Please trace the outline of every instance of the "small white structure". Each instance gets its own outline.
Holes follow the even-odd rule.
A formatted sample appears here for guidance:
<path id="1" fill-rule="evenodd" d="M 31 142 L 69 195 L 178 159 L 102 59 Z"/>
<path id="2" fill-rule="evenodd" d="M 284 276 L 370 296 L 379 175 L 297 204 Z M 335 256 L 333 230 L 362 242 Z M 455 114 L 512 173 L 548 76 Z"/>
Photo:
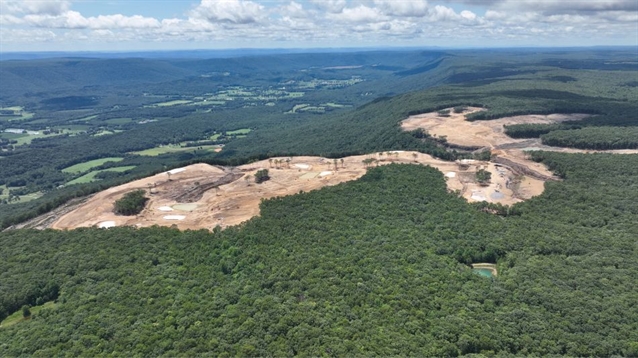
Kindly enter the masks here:
<path id="1" fill-rule="evenodd" d="M 163 207 L 159 207 L 158 210 L 165 212 L 169 212 L 173 211 L 173 208 L 172 208 L 168 206 L 161 206 Z"/>
<path id="2" fill-rule="evenodd" d="M 332 171 L 322 171 L 319 175 L 320 177 L 324 177 L 330 175 L 334 174 L 333 173 Z"/>

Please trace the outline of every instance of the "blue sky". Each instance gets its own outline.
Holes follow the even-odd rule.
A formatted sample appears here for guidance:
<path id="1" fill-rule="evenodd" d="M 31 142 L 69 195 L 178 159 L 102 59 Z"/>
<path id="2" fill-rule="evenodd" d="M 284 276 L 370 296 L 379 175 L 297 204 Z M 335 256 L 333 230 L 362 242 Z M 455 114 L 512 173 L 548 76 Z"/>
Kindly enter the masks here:
<path id="1" fill-rule="evenodd" d="M 0 51 L 118 51 L 241 48 L 286 48 L 409 46 L 475 47 L 638 45 L 638 0 L 449 0 L 445 1 L 405 0 L 203 0 L 196 1 L 178 0 L 151 1 L 147 0 L 59 0 L 51 1 L 0 0 Z"/>

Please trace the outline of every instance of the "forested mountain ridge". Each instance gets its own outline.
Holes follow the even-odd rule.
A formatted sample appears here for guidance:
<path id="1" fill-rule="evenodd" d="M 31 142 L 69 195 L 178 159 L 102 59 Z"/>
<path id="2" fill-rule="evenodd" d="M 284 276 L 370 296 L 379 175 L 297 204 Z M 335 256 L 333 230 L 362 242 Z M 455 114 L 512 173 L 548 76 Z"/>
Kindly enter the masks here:
<path id="1" fill-rule="evenodd" d="M 0 182 L 15 193 L 35 193 L 44 197 L 30 202 L 0 206 L 0 217 L 5 227 L 50 210 L 71 198 L 158 172 L 166 168 L 201 161 L 225 165 L 236 165 L 273 156 L 312 155 L 334 157 L 388 150 L 417 150 L 447 159 L 459 157 L 437 144 L 401 131 L 397 124 L 410 115 L 456 106 L 475 105 L 487 108 L 469 119 L 488 119 L 520 114 L 587 113 L 595 115 L 585 120 L 551 125 L 523 125 L 506 127 L 507 133 L 516 137 L 536 137 L 554 131 L 563 131 L 559 141 L 544 137 L 547 144 L 573 146 L 584 149 L 619 149 L 636 147 L 632 140 L 616 140 L 613 133 L 636 125 L 638 87 L 627 84 L 638 80 L 638 72 L 630 67 L 611 68 L 609 63 L 624 63 L 630 52 L 594 52 L 585 54 L 577 51 L 536 53 L 510 50 L 494 51 L 350 53 L 337 56 L 281 55 L 269 59 L 260 70 L 258 64 L 263 58 L 199 60 L 160 60 L 190 71 L 201 72 L 229 61 L 225 68 L 239 70 L 226 76 L 220 73 L 156 84 L 115 88 L 115 95 L 100 86 L 101 96 L 87 98 L 97 100 L 99 109 L 48 111 L 27 120 L 0 121 L 0 128 L 14 128 L 18 124 L 28 130 L 39 131 L 43 125 L 62 130 L 77 128 L 78 133 L 35 139 L 27 145 L 9 145 L 14 151 L 2 152 L 4 165 L 0 167 Z M 62 172 L 66 166 L 106 157 L 121 157 L 126 159 L 117 165 L 134 168 L 119 175 L 80 185 L 63 186 L 81 176 Z M 195 148 L 153 157 L 137 156 L 134 152 L 159 146 L 188 144 Z M 601 67 L 595 70 L 565 69 L 562 61 L 572 64 L 579 60 Z M 580 129 L 587 128 L 607 136 L 605 143 L 591 142 Z M 247 128 L 252 130 L 248 135 L 210 140 L 225 132 Z M 223 152 L 197 151 L 198 143 L 225 145 Z M 276 91 L 263 84 L 256 87 L 235 88 L 236 81 L 277 84 Z M 304 112 L 290 113 L 298 106 L 323 109 L 326 113 Z M 220 89 L 214 100 L 202 101 L 201 94 L 214 89 Z M 293 91 L 273 102 L 273 92 Z M 553 60 L 557 67 L 539 67 L 540 62 Z M 75 104 L 73 97 L 52 104 Z M 387 67 L 393 58 L 398 60 L 394 67 Z M 348 80 L 362 75 L 362 82 Z M 253 93 L 249 101 L 241 93 Z M 25 135 L 9 133 L 6 138 Z M 236 91 L 240 97 L 227 97 Z M 323 82 L 317 78 L 333 78 Z"/>
<path id="2" fill-rule="evenodd" d="M 637 272 L 634 236 L 636 157 L 606 155 L 583 161 L 576 155 L 540 153 L 537 158 L 566 173 L 566 181 L 550 186 L 545 194 L 520 205 L 519 215 L 502 218 L 481 212 L 446 190 L 441 173 L 429 167 L 394 165 L 373 169 L 361 180 L 309 193 L 263 202 L 262 215 L 241 226 L 220 232 L 192 231 L 181 232 L 167 228 L 54 231 L 13 231 L 0 234 L 3 247 L 2 265 L 3 309 L 55 298 L 59 304 L 28 321 L 0 329 L 2 355 L 111 354 L 175 355 L 179 354 L 280 355 L 408 355 L 449 356 L 474 353 L 528 355 L 635 355 L 637 335 L 634 278 Z M 495 280 L 474 275 L 466 264 L 485 260 L 498 263 L 499 275 Z M 592 182 L 599 185 L 602 180 L 608 184 L 600 190 L 582 191 Z M 600 172 L 598 162 L 608 163 Z"/>
<path id="3" fill-rule="evenodd" d="M 96 87 L 103 91 L 111 86 L 125 87 L 132 86 L 141 90 L 154 88 L 153 84 L 162 83 L 165 87 L 168 83 L 183 80 L 191 81 L 200 76 L 211 76 L 218 81 L 228 76 L 236 83 L 261 80 L 270 81 L 272 77 L 280 76 L 311 68 L 331 68 L 337 66 L 333 71 L 345 66 L 378 68 L 390 72 L 404 71 L 444 56 L 444 53 L 432 51 L 389 52 L 385 51 L 370 51 L 359 53 L 310 54 L 290 54 L 259 56 L 246 56 L 218 59 L 164 59 L 130 58 L 107 59 L 97 58 L 68 58 L 42 59 L 27 61 L 21 60 L 1 61 L 0 76 L 3 80 L 3 85 L 0 89 L 0 99 L 7 100 L 27 95 L 33 97 L 50 95 L 50 92 L 74 91 Z"/>

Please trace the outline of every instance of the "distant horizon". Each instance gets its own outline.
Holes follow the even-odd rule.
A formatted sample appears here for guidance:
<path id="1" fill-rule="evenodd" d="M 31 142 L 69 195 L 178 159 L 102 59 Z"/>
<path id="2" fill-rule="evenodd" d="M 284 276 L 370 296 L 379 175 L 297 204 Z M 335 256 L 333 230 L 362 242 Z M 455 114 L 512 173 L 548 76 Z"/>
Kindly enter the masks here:
<path id="1" fill-rule="evenodd" d="M 230 57 L 248 54 L 289 54 L 322 53 L 357 52 L 380 51 L 417 51 L 421 50 L 442 51 L 465 51 L 500 50 L 571 50 L 575 51 L 582 50 L 610 49 L 627 50 L 638 50 L 638 46 L 604 45 L 594 45 L 592 46 L 523 46 L 481 47 L 453 47 L 431 46 L 387 46 L 365 47 L 287 47 L 271 48 L 265 47 L 261 48 L 255 47 L 207 49 L 165 49 L 143 50 L 96 50 L 58 51 L 54 50 L 46 51 L 8 51 L 0 52 L 0 60 L 13 60 L 59 58 L 63 58 L 67 55 L 85 56 L 96 55 L 123 55 L 132 54 L 147 55 L 194 54 L 221 54 L 217 57 Z M 167 56 L 155 56 L 160 58 Z"/>
<path id="2" fill-rule="evenodd" d="M 505 49 L 578 49 L 601 48 L 634 48 L 638 50 L 638 45 L 605 45 L 553 46 L 549 45 L 545 46 L 540 45 L 536 46 L 513 46 L 488 46 L 482 47 L 460 46 L 388 46 L 368 46 L 356 47 L 352 46 L 334 47 L 238 47 L 216 48 L 196 48 L 190 49 L 186 48 L 164 49 L 132 50 L 112 50 L 108 49 L 100 50 L 52 50 L 30 51 L 27 50 L 5 51 L 0 50 L 0 53 L 128 53 L 151 52 L 195 52 L 218 51 L 288 51 L 311 50 L 408 50 L 431 49 L 458 50 L 463 50 L 468 49 L 472 50 Z"/>
<path id="3" fill-rule="evenodd" d="M 0 52 L 61 51 L 90 51 L 109 52 L 247 48 L 336 48 L 402 46 L 457 48 L 475 48 L 617 46 L 638 46 L 638 2 L 634 0 L 457 0 L 164 0 L 159 4 L 143 0 L 83 1 L 79 0 L 3 0 L 0 4 Z"/>

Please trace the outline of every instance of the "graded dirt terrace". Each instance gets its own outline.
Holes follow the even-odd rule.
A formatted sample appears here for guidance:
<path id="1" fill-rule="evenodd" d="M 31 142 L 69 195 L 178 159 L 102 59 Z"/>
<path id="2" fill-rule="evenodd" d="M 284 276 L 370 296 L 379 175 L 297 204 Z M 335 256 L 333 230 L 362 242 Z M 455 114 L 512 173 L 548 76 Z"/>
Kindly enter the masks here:
<path id="1" fill-rule="evenodd" d="M 467 121 L 465 116 L 485 109 L 477 107 L 469 107 L 461 113 L 455 113 L 453 108 L 449 108 L 449 116 L 442 116 L 437 112 L 426 113 L 412 116 L 401 122 L 401 128 L 407 131 L 415 130 L 420 128 L 426 130 L 430 135 L 440 138 L 445 137 L 447 143 L 453 146 L 472 148 L 479 150 L 490 150 L 492 154 L 492 161 L 505 165 L 511 169 L 542 181 L 558 179 L 542 164 L 529 160 L 526 151 L 535 150 L 540 150 L 570 153 L 593 153 L 638 154 L 638 150 L 584 150 L 543 145 L 539 139 L 517 139 L 507 136 L 504 129 L 504 125 L 523 124 L 546 124 L 580 120 L 591 116 L 587 114 L 562 114 L 514 116 L 499 119 L 487 120 Z M 534 192 L 541 188 L 530 188 L 540 183 L 530 182 L 525 179 L 521 183 Z"/>
<path id="2" fill-rule="evenodd" d="M 504 133 L 504 126 L 516 124 L 547 124 L 578 120 L 590 117 L 586 114 L 561 114 L 516 116 L 498 119 L 488 120 L 466 121 L 466 115 L 484 110 L 483 108 L 469 107 L 464 111 L 456 114 L 451 108 L 448 116 L 440 116 L 438 112 L 431 112 L 412 116 L 401 122 L 401 127 L 408 131 L 420 128 L 425 129 L 430 134 L 439 138 L 445 136 L 448 142 L 459 146 L 476 147 L 486 147 L 490 149 L 496 149 L 503 145 L 517 143 L 528 143 L 530 139 L 515 139 L 508 136 Z"/>
<path id="3" fill-rule="evenodd" d="M 449 191 L 456 191 L 469 201 L 486 201 L 509 205 L 543 193 L 543 181 L 529 177 L 518 175 L 506 167 L 493 163 L 474 161 L 446 162 L 421 153 L 396 151 L 348 157 L 336 160 L 310 156 L 283 158 L 275 158 L 233 168 L 219 167 L 203 164 L 196 164 L 167 172 L 108 189 L 94 195 L 71 210 L 64 213 L 46 227 L 57 229 L 69 229 L 94 226 L 99 227 L 127 226 L 146 227 L 154 225 L 175 226 L 180 229 L 212 229 L 218 226 L 223 228 L 241 223 L 259 214 L 259 204 L 262 199 L 296 194 L 300 191 L 309 191 L 357 179 L 364 175 L 368 166 L 402 163 L 433 166 L 444 173 Z M 121 216 L 113 214 L 114 202 L 126 193 L 138 189 L 145 189 L 150 199 L 142 212 L 135 216 Z M 482 167 L 492 173 L 491 184 L 483 186 L 476 183 L 475 172 Z M 261 169 L 268 169 L 271 179 L 261 184 L 254 183 L 254 174 Z M 365 159 L 374 160 L 373 164 L 364 164 Z"/>

